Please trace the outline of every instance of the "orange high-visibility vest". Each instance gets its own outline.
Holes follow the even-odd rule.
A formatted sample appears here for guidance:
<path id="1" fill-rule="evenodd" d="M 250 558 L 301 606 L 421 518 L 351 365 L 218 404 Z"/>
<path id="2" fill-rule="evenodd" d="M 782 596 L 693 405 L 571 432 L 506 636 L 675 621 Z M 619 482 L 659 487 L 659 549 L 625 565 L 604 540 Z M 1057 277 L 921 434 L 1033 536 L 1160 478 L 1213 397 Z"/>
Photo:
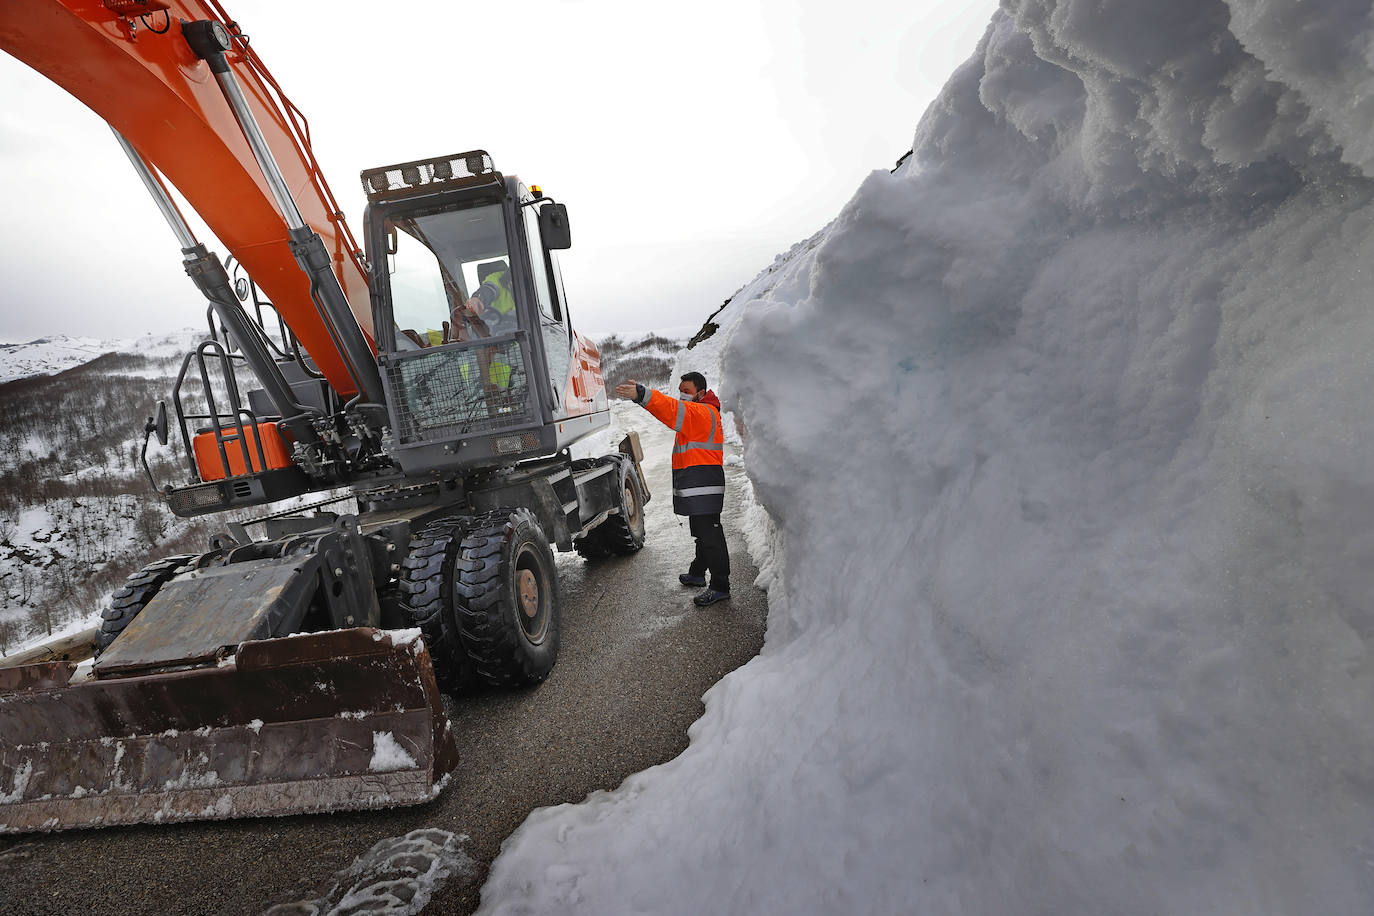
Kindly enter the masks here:
<path id="1" fill-rule="evenodd" d="M 673 510 L 678 515 L 713 515 L 722 512 L 725 488 L 723 423 L 717 408 L 705 403 L 683 401 L 644 386 L 644 397 L 636 400 L 652 414 L 676 433 L 671 463 L 673 478 Z"/>

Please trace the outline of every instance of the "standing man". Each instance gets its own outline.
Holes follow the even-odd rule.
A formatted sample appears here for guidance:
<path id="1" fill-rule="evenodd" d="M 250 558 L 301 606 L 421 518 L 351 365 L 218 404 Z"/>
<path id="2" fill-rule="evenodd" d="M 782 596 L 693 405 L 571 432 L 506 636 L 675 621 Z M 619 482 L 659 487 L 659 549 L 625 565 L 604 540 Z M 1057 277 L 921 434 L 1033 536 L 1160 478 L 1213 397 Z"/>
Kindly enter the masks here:
<path id="1" fill-rule="evenodd" d="M 690 587 L 707 586 L 706 573 L 710 574 L 709 587 L 694 598 L 696 606 L 704 607 L 729 598 L 729 553 L 721 522 L 725 488 L 723 444 L 724 439 L 719 400 L 707 387 L 705 378 L 700 372 L 689 372 L 681 377 L 678 400 L 631 380 L 617 386 L 616 394 L 622 398 L 633 399 L 676 433 L 672 455 L 673 509 L 676 514 L 688 516 L 690 531 L 695 540 L 695 555 L 688 572 L 679 576 L 680 583 Z"/>

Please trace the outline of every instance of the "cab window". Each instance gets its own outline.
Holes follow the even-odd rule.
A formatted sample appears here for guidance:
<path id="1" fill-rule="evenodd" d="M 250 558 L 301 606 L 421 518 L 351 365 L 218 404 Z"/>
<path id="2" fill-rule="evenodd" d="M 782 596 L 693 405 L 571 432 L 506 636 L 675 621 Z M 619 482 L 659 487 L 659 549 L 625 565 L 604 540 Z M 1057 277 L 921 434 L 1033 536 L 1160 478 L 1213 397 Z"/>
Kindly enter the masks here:
<path id="1" fill-rule="evenodd" d="M 535 289 L 540 310 L 544 317 L 552 321 L 562 320 L 557 308 L 552 298 L 544 250 L 538 222 L 537 206 L 527 206 L 522 208 Z"/>
<path id="2" fill-rule="evenodd" d="M 502 209 L 498 203 L 468 209 L 389 219 L 385 226 L 393 253 L 389 255 L 389 280 L 393 315 L 398 341 L 402 336 L 423 347 L 511 333 L 518 328 L 517 290 L 511 274 Z"/>

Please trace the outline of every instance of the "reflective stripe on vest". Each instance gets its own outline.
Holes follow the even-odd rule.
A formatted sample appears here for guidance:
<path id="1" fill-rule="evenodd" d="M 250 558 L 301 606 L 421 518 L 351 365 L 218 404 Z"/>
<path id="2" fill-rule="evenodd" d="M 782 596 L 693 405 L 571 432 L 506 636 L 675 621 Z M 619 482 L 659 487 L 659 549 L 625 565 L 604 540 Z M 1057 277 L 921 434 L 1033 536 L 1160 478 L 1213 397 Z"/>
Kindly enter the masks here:
<path id="1" fill-rule="evenodd" d="M 723 442 L 716 442 L 715 437 L 717 433 L 717 412 L 713 409 L 711 417 L 711 429 L 707 438 L 711 441 L 701 442 L 687 442 L 679 445 L 675 445 L 672 451 L 673 454 L 681 454 L 694 449 L 698 449 L 710 451 L 723 451 Z M 679 412 L 678 429 L 680 430 L 686 406 L 680 405 Z"/>
<path id="2" fill-rule="evenodd" d="M 673 512 L 679 515 L 703 515 L 718 514 L 723 510 L 726 482 L 723 466 L 718 465 L 695 465 L 684 468 L 674 469 L 672 473 L 673 491 Z"/>
<path id="3" fill-rule="evenodd" d="M 716 495 L 723 495 L 725 492 L 725 486 L 706 486 L 683 489 L 674 489 L 672 494 L 676 497 L 688 498 L 697 496 Z"/>

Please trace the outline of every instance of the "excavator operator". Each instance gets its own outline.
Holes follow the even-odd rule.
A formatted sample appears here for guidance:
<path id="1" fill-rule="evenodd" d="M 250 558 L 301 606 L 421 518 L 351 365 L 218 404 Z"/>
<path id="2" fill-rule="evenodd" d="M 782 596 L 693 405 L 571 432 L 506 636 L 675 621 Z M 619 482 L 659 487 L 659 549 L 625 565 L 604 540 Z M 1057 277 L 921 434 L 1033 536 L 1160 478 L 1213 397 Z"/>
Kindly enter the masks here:
<path id="1" fill-rule="evenodd" d="M 467 308 L 485 322 L 492 336 L 513 332 L 516 328 L 515 298 L 507 285 L 510 277 L 508 264 L 503 260 L 482 263 L 478 268 L 479 287 L 467 301 Z"/>

